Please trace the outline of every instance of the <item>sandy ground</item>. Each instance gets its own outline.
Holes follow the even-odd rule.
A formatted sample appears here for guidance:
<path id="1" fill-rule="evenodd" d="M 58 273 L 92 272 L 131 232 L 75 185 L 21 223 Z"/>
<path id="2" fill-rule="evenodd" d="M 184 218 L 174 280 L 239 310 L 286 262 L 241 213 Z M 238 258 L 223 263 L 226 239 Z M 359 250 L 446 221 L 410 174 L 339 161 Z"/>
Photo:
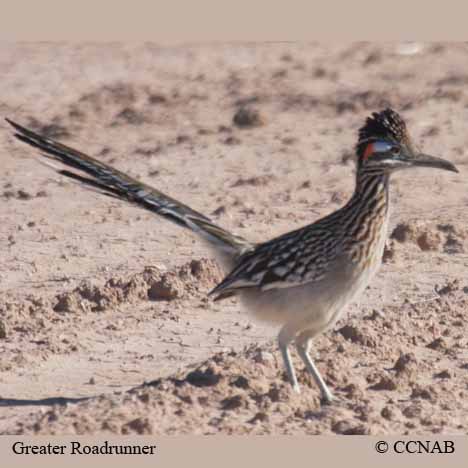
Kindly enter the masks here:
<path id="1" fill-rule="evenodd" d="M 415 139 L 428 153 L 444 157 L 459 165 L 460 175 L 420 170 L 395 176 L 390 190 L 393 203 L 390 235 L 381 271 L 358 303 L 350 306 L 334 330 L 316 340 L 312 355 L 341 404 L 321 408 L 317 390 L 294 355 L 303 391 L 298 396 L 289 389 L 275 343 L 277 328 L 253 321 L 233 299 L 213 304 L 205 295 L 221 276 L 204 247 L 189 233 L 146 212 L 82 189 L 38 163 L 32 150 L 15 141 L 6 123 L 0 125 L 0 434 L 290 433 L 385 434 L 468 433 L 468 346 L 467 301 L 468 196 L 466 186 L 468 99 L 468 46 L 461 44 L 358 44 L 336 45 L 300 44 L 230 44 L 166 47 L 150 44 L 130 45 L 2 44 L 0 58 L 2 81 L 0 113 L 102 159 L 178 198 L 249 239 L 263 240 L 310 222 L 344 204 L 354 185 L 353 147 L 358 129 L 368 114 L 389 104 L 404 115 Z M 233 119 L 240 108 L 248 108 L 255 118 L 240 127 Z"/>

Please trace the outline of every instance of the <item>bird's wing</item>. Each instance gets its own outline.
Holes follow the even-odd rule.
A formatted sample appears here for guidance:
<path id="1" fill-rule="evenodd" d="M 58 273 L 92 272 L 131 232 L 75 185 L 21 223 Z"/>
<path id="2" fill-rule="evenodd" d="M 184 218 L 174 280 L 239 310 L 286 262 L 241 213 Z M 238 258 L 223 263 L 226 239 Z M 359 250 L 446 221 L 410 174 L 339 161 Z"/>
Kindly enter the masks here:
<path id="1" fill-rule="evenodd" d="M 262 244 L 240 257 L 236 267 L 225 277 L 223 281 L 210 292 L 217 300 L 243 289 L 255 288 L 263 291 L 274 289 L 287 288 L 321 280 L 329 269 L 329 261 L 336 256 L 337 240 L 333 233 L 319 223 L 315 223 L 284 235 Z"/>

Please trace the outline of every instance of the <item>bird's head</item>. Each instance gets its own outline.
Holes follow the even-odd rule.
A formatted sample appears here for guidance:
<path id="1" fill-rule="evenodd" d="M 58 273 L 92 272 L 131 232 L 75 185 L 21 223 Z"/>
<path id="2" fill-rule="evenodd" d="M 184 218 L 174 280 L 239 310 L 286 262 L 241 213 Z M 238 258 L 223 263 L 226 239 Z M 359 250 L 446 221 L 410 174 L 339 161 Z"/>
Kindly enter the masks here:
<path id="1" fill-rule="evenodd" d="M 359 138 L 356 149 L 358 171 L 369 173 L 391 173 L 398 170 L 416 167 L 428 167 L 458 172 L 457 168 L 449 161 L 420 152 L 414 146 L 407 130 L 406 124 L 400 115 L 392 109 L 388 108 L 378 113 L 373 113 L 371 117 L 367 118 L 365 125 L 359 129 Z"/>

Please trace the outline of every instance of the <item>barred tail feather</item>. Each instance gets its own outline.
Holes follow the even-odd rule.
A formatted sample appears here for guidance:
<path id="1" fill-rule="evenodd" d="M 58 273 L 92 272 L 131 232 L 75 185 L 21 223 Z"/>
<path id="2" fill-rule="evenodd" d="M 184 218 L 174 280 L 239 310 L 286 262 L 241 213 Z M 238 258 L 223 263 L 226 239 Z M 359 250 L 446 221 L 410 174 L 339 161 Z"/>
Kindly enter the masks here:
<path id="1" fill-rule="evenodd" d="M 64 169 L 58 169 L 57 172 L 107 196 L 128 201 L 159 215 L 193 231 L 221 250 L 233 254 L 240 254 L 249 249 L 252 245 L 241 237 L 235 235 L 214 224 L 209 218 L 150 186 L 140 182 L 106 164 L 95 159 L 79 151 L 64 145 L 49 138 L 44 137 L 8 119 L 5 120 L 17 131 L 14 135 L 17 139 L 41 151 L 44 156 L 88 175 L 86 176 Z"/>

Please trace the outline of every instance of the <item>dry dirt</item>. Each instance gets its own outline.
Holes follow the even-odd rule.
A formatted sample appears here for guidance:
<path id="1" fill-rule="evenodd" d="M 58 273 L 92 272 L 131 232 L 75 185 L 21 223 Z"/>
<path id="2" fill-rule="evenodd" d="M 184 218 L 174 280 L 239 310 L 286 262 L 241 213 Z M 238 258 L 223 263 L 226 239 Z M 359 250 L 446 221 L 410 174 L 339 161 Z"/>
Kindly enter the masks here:
<path id="1" fill-rule="evenodd" d="M 289 389 L 275 344 L 276 328 L 251 320 L 234 299 L 213 304 L 205 295 L 221 276 L 206 250 L 191 234 L 146 212 L 82 189 L 39 164 L 33 150 L 14 141 L 6 123 L 0 125 L 0 434 L 68 434 L 289 433 L 384 434 L 468 433 L 468 284 L 467 273 L 468 226 L 466 170 L 468 159 L 468 46 L 461 44 L 221 44 L 163 47 L 153 44 L 2 44 L 0 58 L 2 85 L 0 113 L 102 159 L 178 198 L 240 234 L 260 241 L 310 222 L 342 205 L 352 192 L 354 180 L 353 151 L 357 130 L 369 113 L 390 104 L 405 116 L 416 141 L 426 152 L 444 157 L 459 165 L 460 175 L 419 169 L 392 179 L 392 218 L 383 267 L 358 304 L 352 304 L 334 330 L 316 340 L 312 355 L 341 402 L 331 407 L 320 407 L 318 392 L 294 355 L 303 391 L 298 396 Z"/>

